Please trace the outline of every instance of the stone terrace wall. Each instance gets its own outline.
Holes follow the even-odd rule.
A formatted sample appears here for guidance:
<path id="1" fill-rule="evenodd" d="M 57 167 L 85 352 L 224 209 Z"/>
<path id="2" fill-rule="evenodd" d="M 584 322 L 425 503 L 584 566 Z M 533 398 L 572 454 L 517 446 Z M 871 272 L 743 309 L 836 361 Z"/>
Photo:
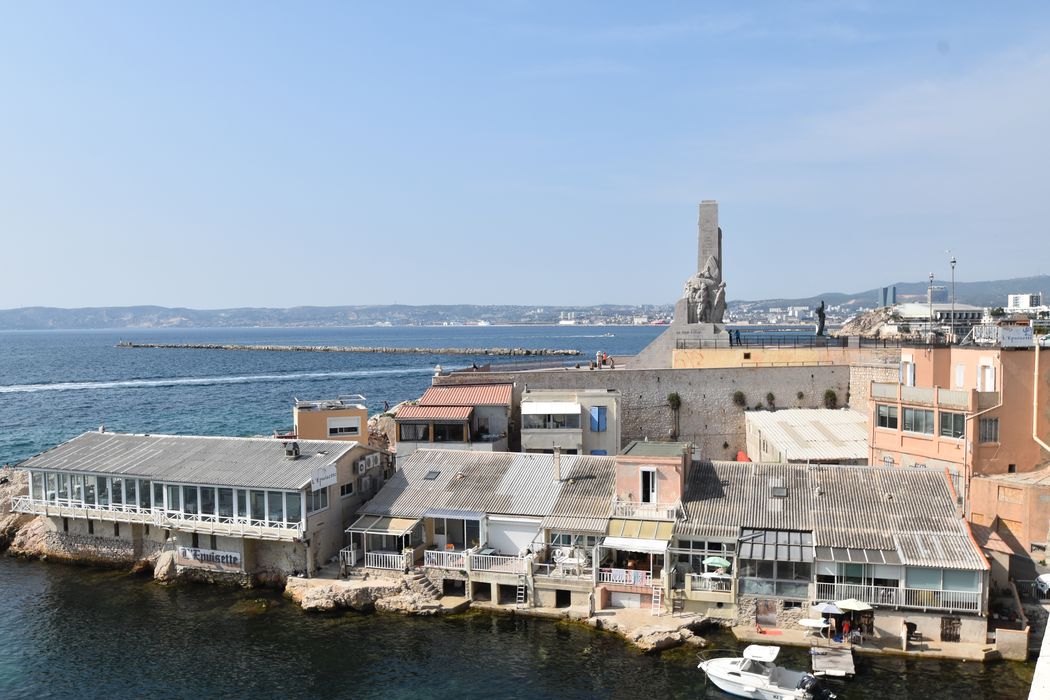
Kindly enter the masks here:
<path id="1" fill-rule="evenodd" d="M 851 363 L 849 383 L 850 387 L 849 398 L 849 405 L 851 409 L 867 414 L 870 407 L 870 385 L 871 381 L 882 382 L 897 382 L 899 377 L 900 349 L 886 349 L 875 351 L 867 351 L 865 360 Z"/>
<path id="2" fill-rule="evenodd" d="M 673 415 L 667 404 L 667 395 L 676 391 L 681 397 L 678 439 L 693 442 L 707 459 L 733 459 L 738 450 L 745 450 L 745 428 L 744 409 L 733 403 L 734 392 L 742 391 L 748 405 L 765 404 L 767 394 L 772 393 L 778 406 L 821 408 L 825 391 L 832 388 L 838 396 L 840 405 L 844 404 L 849 390 L 850 368 L 846 366 L 812 366 L 808 367 L 757 367 L 710 369 L 592 370 L 561 369 L 509 372 L 467 372 L 435 377 L 434 385 L 493 383 L 514 383 L 516 404 L 526 384 L 533 389 L 616 389 L 622 394 L 621 435 L 623 445 L 634 439 L 667 440 L 673 427 Z M 519 426 L 518 416 L 513 416 L 513 422 Z"/>

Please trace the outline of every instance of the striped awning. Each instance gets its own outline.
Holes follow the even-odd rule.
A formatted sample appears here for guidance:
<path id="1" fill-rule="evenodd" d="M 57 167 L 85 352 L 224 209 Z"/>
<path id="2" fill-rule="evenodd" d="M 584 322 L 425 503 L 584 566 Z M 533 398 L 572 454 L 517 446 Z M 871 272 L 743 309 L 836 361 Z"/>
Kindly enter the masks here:
<path id="1" fill-rule="evenodd" d="M 644 520 L 611 518 L 606 533 L 609 537 L 670 541 L 673 535 L 674 522 L 658 520 Z"/>
<path id="2" fill-rule="evenodd" d="M 465 421 L 469 420 L 473 412 L 473 407 L 447 406 L 425 406 L 413 405 L 400 407 L 395 415 L 395 421 L 414 420 L 430 420 Z"/>
<path id="3" fill-rule="evenodd" d="M 421 519 L 386 517 L 387 516 L 363 515 L 345 531 L 350 532 L 369 534 L 401 536 L 408 534 L 419 523 Z"/>

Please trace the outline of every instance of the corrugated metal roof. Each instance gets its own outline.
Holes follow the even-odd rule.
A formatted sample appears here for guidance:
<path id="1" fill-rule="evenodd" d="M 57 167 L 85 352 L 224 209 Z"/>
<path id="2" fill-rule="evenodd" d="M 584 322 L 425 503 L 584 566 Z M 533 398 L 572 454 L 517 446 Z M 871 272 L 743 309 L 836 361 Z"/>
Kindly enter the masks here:
<path id="1" fill-rule="evenodd" d="M 447 420 L 464 421 L 468 420 L 473 412 L 473 407 L 443 406 L 430 406 L 411 405 L 400 407 L 395 415 L 395 420 Z"/>
<path id="2" fill-rule="evenodd" d="M 786 460 L 849 460 L 868 459 L 867 415 L 855 411 L 823 409 L 788 409 L 772 411 L 750 411 L 745 413 L 745 419 L 751 430 L 757 430 L 762 438 L 773 444 Z"/>
<path id="3" fill-rule="evenodd" d="M 442 509 L 545 518 L 552 515 L 565 521 L 576 520 L 586 526 L 585 531 L 599 532 L 604 530 L 611 504 L 615 465 L 613 457 L 561 455 L 561 482 L 554 479 L 553 455 L 519 453 L 424 449 L 416 451 L 399 462 L 399 469 L 374 498 L 362 507 L 361 513 L 417 518 L 434 509 Z M 601 527 L 593 528 L 595 519 L 601 519 Z M 435 471 L 434 479 L 424 478 Z"/>
<path id="4" fill-rule="evenodd" d="M 507 406 L 511 405 L 513 384 L 484 384 L 482 385 L 434 386 L 429 387 L 418 402 L 420 406 L 473 406 L 494 405 Z"/>
<path id="5" fill-rule="evenodd" d="M 662 442 L 639 440 L 635 440 L 630 443 L 621 451 L 620 455 L 628 455 L 632 457 L 681 457 L 690 447 L 690 443 L 684 442 Z"/>
<path id="6" fill-rule="evenodd" d="M 19 466 L 24 468 L 119 475 L 162 481 L 254 488 L 297 490 L 308 484 L 312 470 L 334 462 L 357 446 L 358 442 L 297 440 L 301 456 L 294 460 L 287 459 L 282 441 L 271 438 L 252 438 L 152 435 L 88 432 L 23 461 Z"/>
<path id="7" fill-rule="evenodd" d="M 943 474 L 935 470 L 875 467 L 714 462 L 693 463 L 683 504 L 688 519 L 675 524 L 677 536 L 737 539 L 741 528 L 810 531 L 818 551 L 836 548 L 897 552 L 904 564 L 985 569 L 986 565 L 956 509 L 956 504 Z M 783 497 L 771 496 L 774 485 L 787 489 Z"/>
<path id="8" fill-rule="evenodd" d="M 1050 486 L 1050 467 L 1034 471 L 1022 473 L 1009 473 L 987 476 L 976 476 L 973 478 L 986 478 L 1006 482 L 1012 482 L 1019 485 Z"/>
<path id="9" fill-rule="evenodd" d="M 346 531 L 373 534 L 381 534 L 397 536 L 402 536 L 408 533 L 421 521 L 417 518 L 397 518 L 365 515 L 357 519 Z"/>

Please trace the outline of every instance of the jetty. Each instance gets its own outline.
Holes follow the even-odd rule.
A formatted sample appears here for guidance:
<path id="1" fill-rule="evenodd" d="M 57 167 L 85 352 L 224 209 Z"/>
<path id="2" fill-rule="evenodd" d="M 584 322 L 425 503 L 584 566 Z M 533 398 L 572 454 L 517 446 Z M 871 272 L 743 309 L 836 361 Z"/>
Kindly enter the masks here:
<path id="1" fill-rule="evenodd" d="M 137 349 L 180 349 L 203 350 L 246 351 L 314 352 L 343 353 L 450 355 L 497 356 L 579 356 L 581 352 L 575 349 L 524 348 L 474 348 L 452 347 L 438 348 L 416 347 L 361 346 L 244 344 L 193 343 L 140 343 L 120 340 L 115 347 Z"/>

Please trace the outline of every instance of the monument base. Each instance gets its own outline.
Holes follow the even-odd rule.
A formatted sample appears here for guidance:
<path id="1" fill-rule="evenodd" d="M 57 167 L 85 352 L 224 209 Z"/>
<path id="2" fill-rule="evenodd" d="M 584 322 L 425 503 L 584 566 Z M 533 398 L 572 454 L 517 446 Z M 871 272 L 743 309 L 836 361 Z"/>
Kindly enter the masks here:
<path id="1" fill-rule="evenodd" d="M 677 349 L 725 348 L 731 347 L 730 334 L 725 328 L 724 324 L 704 323 L 688 323 L 679 321 L 676 313 L 676 319 L 665 331 L 628 362 L 628 369 L 662 369 L 671 368 L 673 363 L 673 351 Z"/>

